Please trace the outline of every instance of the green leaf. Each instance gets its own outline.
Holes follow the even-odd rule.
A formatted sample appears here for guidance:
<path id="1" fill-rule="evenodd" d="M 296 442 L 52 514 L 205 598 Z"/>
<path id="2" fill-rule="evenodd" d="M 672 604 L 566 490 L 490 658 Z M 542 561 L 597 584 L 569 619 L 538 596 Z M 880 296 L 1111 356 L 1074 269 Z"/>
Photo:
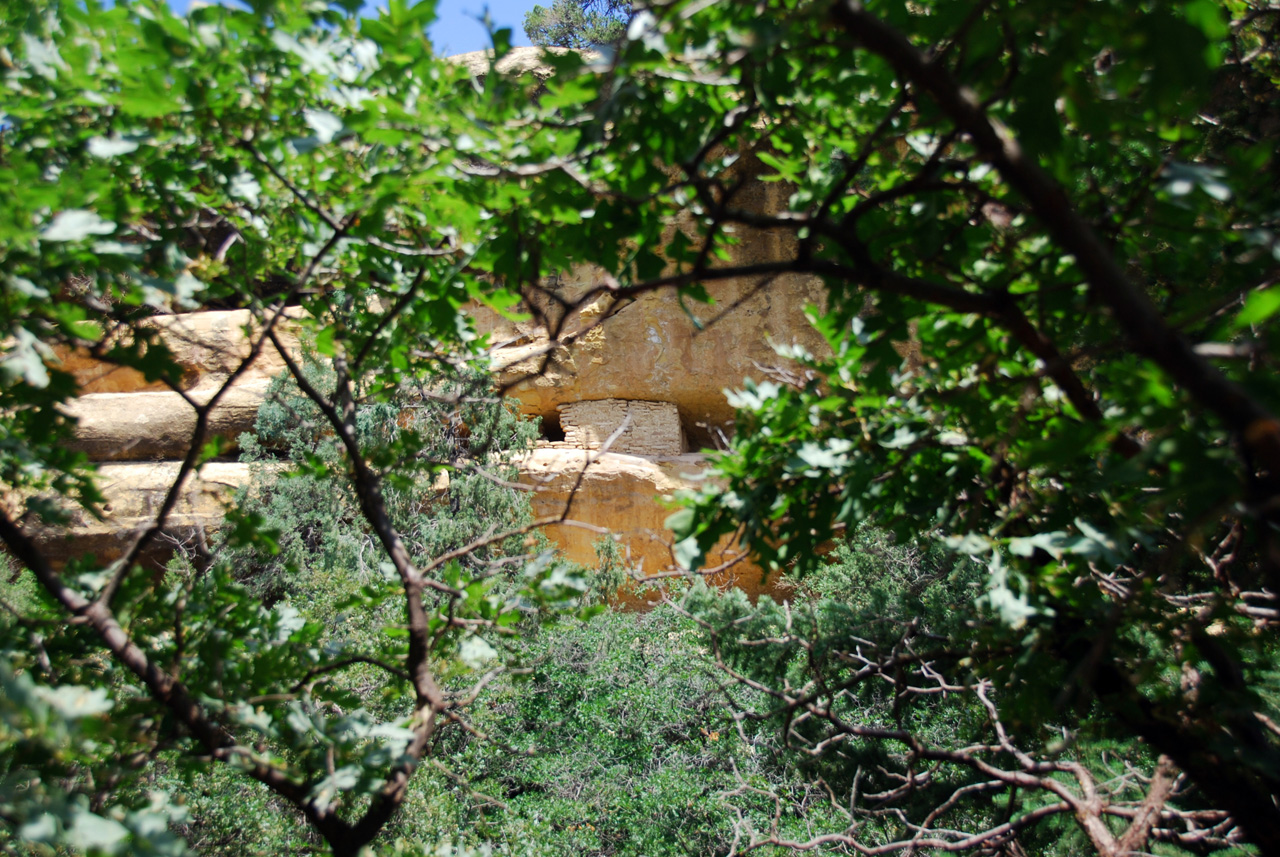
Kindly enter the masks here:
<path id="1" fill-rule="evenodd" d="M 242 199 L 255 207 L 259 204 L 262 188 L 256 177 L 251 174 L 242 171 L 232 178 L 227 191 L 235 198 Z"/>
<path id="2" fill-rule="evenodd" d="M 301 61 L 302 74 L 337 75 L 339 70 L 334 52 L 331 44 L 309 37 L 304 42 L 289 33 L 276 29 L 271 35 L 272 41 L 279 49 L 297 56 Z"/>
<path id="3" fill-rule="evenodd" d="M 88 152 L 95 157 L 110 158 L 136 151 L 140 145 L 136 140 L 117 138 L 107 138 L 98 136 L 90 139 L 87 145 Z"/>
<path id="4" fill-rule="evenodd" d="M 1226 37 L 1230 31 L 1230 24 L 1224 12 L 1222 3 L 1215 0 L 1192 0 L 1183 6 L 1183 14 L 1187 20 L 1200 29 L 1208 39 L 1215 40 Z"/>
<path id="5" fill-rule="evenodd" d="M 335 341 L 336 333 L 336 329 L 330 325 L 321 329 L 316 336 L 315 343 L 316 351 L 321 355 L 328 357 L 333 357 L 336 353 Z"/>
<path id="6" fill-rule="evenodd" d="M 113 707 L 113 703 L 104 688 L 90 688 L 67 685 L 53 687 L 42 687 L 37 690 L 38 695 L 63 717 L 74 718 L 93 716 L 107 712 Z"/>
<path id="7" fill-rule="evenodd" d="M 476 635 L 467 635 L 459 645 L 459 658 L 471 669 L 478 670 L 483 668 L 497 659 L 498 653 L 487 641 Z"/>
<path id="8" fill-rule="evenodd" d="M 1198 187 L 1215 200 L 1225 202 L 1231 198 L 1232 190 L 1222 179 L 1226 174 L 1224 169 L 1204 165 L 1174 162 L 1167 166 L 1163 175 L 1166 190 L 1174 196 L 1185 196 Z"/>
<path id="9" fill-rule="evenodd" d="M 680 540 L 674 545 L 673 550 L 675 560 L 680 569 L 691 570 L 697 568 L 701 563 L 703 553 L 696 537 L 691 536 Z"/>
<path id="10" fill-rule="evenodd" d="M 25 58 L 39 76 L 51 81 L 56 79 L 60 70 L 67 70 L 68 66 L 61 56 L 56 46 L 51 42 L 40 40 L 27 33 L 22 33 L 21 38 L 24 48 Z"/>
<path id="11" fill-rule="evenodd" d="M 696 519 L 694 509 L 687 507 L 678 510 L 667 517 L 664 522 L 663 527 L 673 532 L 678 537 L 683 537 L 692 533 Z"/>
<path id="12" fill-rule="evenodd" d="M 116 821 L 85 810 L 74 813 L 71 825 L 66 834 L 66 842 L 71 848 L 89 852 L 98 851 L 110 854 L 119 853 L 130 835 L 128 828 Z"/>
<path id="13" fill-rule="evenodd" d="M 3 280 L 7 286 L 18 293 L 29 297 L 42 298 L 48 297 L 49 292 L 26 278 L 14 275 L 6 275 Z"/>
<path id="14" fill-rule="evenodd" d="M 352 764 L 338 769 L 318 782 L 312 789 L 310 795 L 312 803 L 322 811 L 328 809 L 342 792 L 353 790 L 360 783 L 360 769 Z"/>
<path id="15" fill-rule="evenodd" d="M 49 242 L 67 242 L 81 240 L 92 235 L 110 235 L 116 230 L 116 224 L 101 217 L 93 211 L 82 209 L 71 209 L 59 213 L 41 232 L 41 240 Z"/>
<path id="16" fill-rule="evenodd" d="M 1235 328 L 1244 328 L 1264 322 L 1280 311 L 1280 286 L 1273 287 L 1251 293 L 1246 300 L 1244 306 L 1236 316 L 1234 322 Z"/>
<path id="17" fill-rule="evenodd" d="M 45 366 L 45 357 L 49 356 L 48 349 L 27 328 L 18 328 L 8 349 L 8 354 L 0 362 L 0 377 L 20 378 L 32 387 L 40 389 L 47 387 L 51 379 Z"/>
<path id="18" fill-rule="evenodd" d="M 1010 628 L 1017 629 L 1023 627 L 1027 621 L 1039 612 L 1029 601 L 1025 593 L 1016 591 L 1010 585 L 1010 574 L 1000 554 L 995 553 L 988 564 L 989 580 L 989 587 L 984 600 Z"/>
<path id="19" fill-rule="evenodd" d="M 316 140 L 322 145 L 330 142 L 343 130 L 343 123 L 338 117 L 328 111 L 320 109 L 308 109 L 303 112 L 305 122 L 315 133 Z"/>
<path id="20" fill-rule="evenodd" d="M 172 279 L 144 276 L 139 277 L 146 303 L 157 308 L 166 309 L 171 298 L 177 306 L 190 309 L 198 305 L 194 299 L 204 288 L 204 284 L 186 270 Z"/>
<path id="21" fill-rule="evenodd" d="M 299 610 L 291 604 L 281 603 L 275 607 L 276 618 L 276 633 L 275 642 L 281 643 L 287 640 L 297 631 L 301 629 L 306 625 L 306 621 Z"/>

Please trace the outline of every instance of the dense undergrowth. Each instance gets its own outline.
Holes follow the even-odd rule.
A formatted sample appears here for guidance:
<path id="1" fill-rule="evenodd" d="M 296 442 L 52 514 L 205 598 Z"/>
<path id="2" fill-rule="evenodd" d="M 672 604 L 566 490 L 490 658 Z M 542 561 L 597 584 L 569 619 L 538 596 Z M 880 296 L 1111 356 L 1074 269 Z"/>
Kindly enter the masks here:
<path id="1" fill-rule="evenodd" d="M 893 789 L 915 770 L 902 742 L 850 740 L 794 704 L 795 699 L 821 699 L 826 711 L 860 727 L 905 728 L 924 746 L 974 746 L 993 740 L 989 709 L 968 690 L 912 695 L 880 674 L 864 681 L 869 654 L 937 641 L 982 637 L 957 607 L 983 601 L 987 585 L 984 568 L 939 546 L 903 542 L 865 525 L 837 545 L 822 568 L 795 582 L 788 604 L 678 582 L 650 613 L 622 613 L 606 606 L 621 580 L 615 551 L 602 542 L 600 568 L 567 565 L 537 533 L 497 539 L 441 571 L 475 589 L 475 597 L 521 605 L 509 634 L 482 638 L 436 666 L 447 689 L 464 697 L 488 674 L 471 704 L 443 722 L 403 805 L 378 842 L 378 854 L 628 855 L 642 857 L 731 854 L 767 835 L 795 842 L 855 824 L 862 842 L 892 842 L 953 790 L 981 785 L 981 777 L 962 766 L 939 764 L 932 778 L 895 797 Z M 170 592 L 199 592 L 200 580 L 245 590 L 332 659 L 366 659 L 295 687 L 298 733 L 315 707 L 355 723 L 396 723 L 412 710 L 401 686 L 374 662 L 394 660 L 405 616 L 349 486 L 320 472 L 341 454 L 308 401 L 281 380 L 260 412 L 255 437 L 242 438 L 243 458 L 259 466 L 236 504 L 241 512 L 208 557 L 178 556 L 164 577 Z M 528 494 L 515 486 L 514 458 L 536 438 L 536 425 L 483 395 L 483 377 L 460 374 L 420 397 L 363 407 L 357 412 L 362 441 L 374 452 L 403 432 L 421 432 L 423 453 L 390 479 L 389 508 L 419 562 L 531 521 Z M 280 855 L 324 852 L 326 845 L 298 813 L 262 786 L 227 766 L 207 766 L 160 723 L 145 754 L 154 763 L 130 785 L 137 803 L 166 794 L 167 814 L 156 815 L 200 855 Z M 1040 744 L 1071 730 L 1073 745 L 1055 750 L 1097 770 L 1150 770 L 1151 756 L 1137 744 L 1109 741 L 1084 710 L 1066 720 L 1009 722 L 1012 738 Z M 947 809 L 950 828 L 990 829 L 1046 804 L 1039 796 L 978 789 L 978 797 Z M 1018 840 L 1025 853 L 1071 855 L 1086 847 L 1080 831 L 1059 814 L 1027 827 Z M 68 753 L 62 769 L 72 792 L 94 801 L 93 754 Z M 25 611 L 40 602 L 26 578 L 15 578 L 5 594 Z M 858 792 L 890 796 L 856 818 L 847 809 Z M 559 580 L 556 597 L 532 598 L 529 581 Z M 959 668 L 961 684 L 974 681 L 954 657 L 937 668 Z M 312 360 L 311 382 L 327 384 L 326 369 Z M 1184 853 L 1154 842 L 1153 854 Z M 94 737 L 62 735 L 68 746 Z M 133 692 L 117 677 L 117 698 Z M 784 853 L 766 841 L 757 853 Z M 845 853 L 839 841 L 818 850 Z"/>
<path id="2" fill-rule="evenodd" d="M 681 592 L 649 613 L 621 613 L 604 605 L 624 579 L 609 541 L 600 542 L 598 568 L 574 568 L 556 557 L 540 534 L 501 540 L 462 559 L 467 573 L 483 581 L 488 597 L 520 599 L 526 567 L 558 566 L 560 578 L 576 581 L 577 598 L 552 604 L 527 604 L 516 634 L 503 640 L 501 657 L 510 668 L 497 676 L 460 720 L 442 725 L 428 765 L 415 776 L 410 796 L 383 840 L 393 853 L 482 848 L 500 853 L 665 855 L 726 853 L 733 844 L 735 807 L 724 795 L 751 780 L 804 795 L 808 790 L 798 768 L 779 753 L 775 729 L 733 721 L 697 621 L 680 606 Z M 220 547 L 217 560 L 262 600 L 326 628 L 320 645 L 379 658 L 401 617 L 396 600 L 380 598 L 377 547 L 347 486 L 309 472 L 309 463 L 340 455 L 309 402 L 282 379 L 260 411 L 255 436 L 242 438 L 243 458 L 260 466 L 237 504 L 265 537 L 233 549 Z M 357 418 L 366 444 L 409 429 L 430 437 L 414 473 L 391 489 L 390 505 L 415 557 L 430 559 L 485 535 L 529 522 L 528 494 L 515 488 L 512 459 L 537 437 L 536 423 L 518 419 L 512 407 L 484 400 L 477 377 L 457 377 L 406 408 L 403 401 L 361 409 Z M 224 769 L 187 765 L 174 753 L 147 787 L 170 792 L 190 813 L 179 829 L 198 854 L 302 854 L 324 846 L 303 820 L 259 785 Z M 372 665 L 356 666 L 336 677 L 357 704 L 382 721 L 406 714 L 406 702 Z M 442 667 L 443 678 L 461 694 L 475 681 L 476 671 Z M 455 467 L 446 483 L 432 476 L 432 463 Z M 324 385 L 327 373 L 319 361 L 310 361 L 313 383 Z M 771 813 L 771 803 L 748 800 L 747 811 Z M 197 573 L 181 559 L 169 571 L 178 576 Z M 820 814 L 799 823 L 821 825 Z"/>

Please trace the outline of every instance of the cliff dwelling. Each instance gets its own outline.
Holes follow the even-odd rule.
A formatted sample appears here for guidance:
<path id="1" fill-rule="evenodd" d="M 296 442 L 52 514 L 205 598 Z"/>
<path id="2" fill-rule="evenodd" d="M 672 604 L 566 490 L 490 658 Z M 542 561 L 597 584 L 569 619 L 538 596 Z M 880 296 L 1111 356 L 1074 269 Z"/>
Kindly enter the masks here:
<path id="1" fill-rule="evenodd" d="M 571 308 L 551 339 L 544 317 L 511 317 L 475 303 L 466 309 L 476 330 L 492 342 L 491 363 L 497 385 L 517 400 L 524 415 L 541 417 L 543 440 L 520 464 L 523 477 L 536 486 L 535 514 L 556 514 L 574 491 L 573 518 L 615 534 L 633 563 L 648 573 L 673 567 L 671 536 L 663 524 L 671 509 L 664 498 L 697 486 L 707 463 L 700 450 L 719 447 L 733 434 L 734 411 L 724 393 L 780 361 L 774 345 L 797 345 L 819 354 L 826 345 L 806 320 L 806 308 L 823 305 L 825 292 L 819 279 L 798 275 L 718 280 L 707 285 L 711 304 L 683 302 L 671 290 L 639 294 L 616 307 L 608 297 L 578 301 L 608 275 L 588 267 L 548 279 L 559 305 Z M 116 557 L 161 501 L 192 434 L 195 416 L 184 395 L 205 402 L 250 354 L 255 321 L 248 310 L 206 310 L 157 317 L 150 322 L 183 371 L 183 394 L 78 353 L 59 353 L 63 367 L 75 373 L 82 394 L 67 409 L 78 421 L 76 447 L 98 463 L 109 510 L 103 521 L 80 516 L 67 533 L 47 532 L 41 541 L 53 556 L 65 558 L 88 551 L 105 560 Z M 285 368 L 281 356 L 268 346 L 236 380 L 211 414 L 211 435 L 230 441 L 251 430 L 270 380 Z M 247 478 L 247 465 L 226 459 L 209 464 L 191 481 L 168 526 L 178 540 L 220 520 L 221 502 Z M 742 229 L 729 263 L 743 265 L 786 256 L 785 238 L 765 230 Z M 748 175 L 738 204 L 769 214 L 786 208 L 786 190 L 780 184 L 755 181 Z M 593 566 L 598 534 L 568 527 L 551 527 L 547 532 L 572 560 Z M 735 560 L 740 553 L 726 544 L 708 562 L 732 567 L 719 578 L 758 593 L 764 582 L 759 568 Z M 283 344 L 290 351 L 300 348 L 295 335 L 285 326 Z"/>

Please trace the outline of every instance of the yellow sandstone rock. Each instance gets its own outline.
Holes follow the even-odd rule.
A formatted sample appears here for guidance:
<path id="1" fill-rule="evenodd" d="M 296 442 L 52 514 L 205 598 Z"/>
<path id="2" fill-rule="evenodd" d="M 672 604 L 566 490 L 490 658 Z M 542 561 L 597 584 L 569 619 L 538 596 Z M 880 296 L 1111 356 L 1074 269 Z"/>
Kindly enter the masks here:
<path id="1" fill-rule="evenodd" d="M 177 392 L 137 392 L 133 393 L 100 393 L 85 395 L 69 403 L 65 411 L 77 420 L 74 448 L 85 452 L 95 461 L 176 459 L 184 456 L 192 441 L 196 422 L 196 409 Z M 258 409 L 265 397 L 266 381 L 258 377 L 252 384 L 232 386 L 210 411 L 208 439 L 221 438 L 233 440 L 244 432 L 252 430 Z M 210 400 L 213 390 L 198 390 L 187 394 L 193 402 L 203 405 Z"/>
<path id="2" fill-rule="evenodd" d="M 183 373 L 183 390 L 208 389 L 218 386 L 248 357 L 260 330 L 249 310 L 209 311 L 157 316 L 147 320 L 145 325 L 157 331 L 160 342 L 169 350 Z M 84 350 L 55 349 L 59 367 L 75 376 L 82 394 L 154 392 L 170 391 L 164 382 L 147 382 L 140 373 L 95 359 Z M 237 383 L 246 385 L 261 384 L 284 370 L 284 361 L 268 341 Z M 283 342 L 297 354 L 297 330 L 289 321 L 302 313 L 299 308 L 288 308 L 279 329 Z"/>
<path id="3" fill-rule="evenodd" d="M 706 463 L 703 455 L 645 456 L 582 450 L 542 448 L 531 451 L 519 464 L 523 481 L 533 488 L 532 500 L 536 517 L 565 517 L 567 522 L 549 527 L 547 533 L 569 559 L 590 567 L 596 564 L 595 543 L 609 533 L 618 540 L 626 560 L 642 576 L 658 576 L 676 570 L 671 533 L 662 526 L 669 510 L 662 500 L 698 485 Z M 179 470 L 177 461 L 102 464 L 98 483 L 106 499 L 101 520 L 76 509 L 68 528 L 39 530 L 36 541 L 56 563 L 89 553 L 105 564 L 122 556 L 141 532 L 152 525 Z M 220 524 L 226 505 L 236 490 L 252 478 L 249 464 L 212 462 L 185 480 L 163 533 L 145 559 L 160 563 L 178 543 L 201 548 L 209 531 Z M 743 588 L 750 596 L 781 593 L 776 575 L 766 579 L 760 569 L 729 544 L 722 544 L 709 556 L 710 584 Z M 640 606 L 644 600 L 623 593 L 623 601 Z"/>
<path id="4" fill-rule="evenodd" d="M 180 470 L 178 461 L 145 463 L 104 464 L 98 470 L 98 484 L 106 500 L 103 506 L 104 518 L 98 519 L 83 510 L 75 510 L 67 528 L 46 528 L 37 532 L 37 542 L 56 563 L 89 553 L 106 564 L 124 555 L 140 532 L 151 526 Z M 208 530 L 220 524 L 228 500 L 236 488 L 248 481 L 251 472 L 247 464 L 212 462 L 204 465 L 197 474 L 188 477 L 179 489 L 179 498 L 168 520 L 164 533 L 147 558 L 155 561 L 171 553 L 176 543 L 190 542 L 197 545 Z"/>
<path id="5" fill-rule="evenodd" d="M 554 448 L 537 448 L 520 462 L 522 480 L 538 488 L 532 499 L 536 517 L 566 516 L 572 523 L 548 526 L 547 534 L 570 559 L 587 566 L 596 565 L 595 543 L 607 532 L 617 537 L 631 565 L 643 576 L 657 576 L 676 569 L 672 534 L 662 525 L 672 510 L 667 502 L 679 491 L 699 487 L 706 464 L 704 455 L 646 456 Z M 762 593 L 781 593 L 776 575 L 766 578 L 760 568 L 727 542 L 718 545 L 708 558 L 708 569 L 723 569 L 708 575 L 711 585 L 735 585 L 754 597 Z"/>

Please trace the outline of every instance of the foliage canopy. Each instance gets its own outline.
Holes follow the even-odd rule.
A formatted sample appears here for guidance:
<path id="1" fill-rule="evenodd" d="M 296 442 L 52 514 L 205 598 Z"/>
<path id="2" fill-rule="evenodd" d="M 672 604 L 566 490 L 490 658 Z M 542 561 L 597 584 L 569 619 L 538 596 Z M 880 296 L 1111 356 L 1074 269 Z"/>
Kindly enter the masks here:
<path id="1" fill-rule="evenodd" d="M 1020 831 L 1065 813 L 1099 854 L 1129 854 L 1153 839 L 1201 850 L 1245 843 L 1280 854 L 1280 723 L 1276 630 L 1280 617 L 1280 391 L 1272 365 L 1279 309 L 1276 7 L 1252 0 L 1051 2 L 665 2 L 639 13 L 607 62 L 547 54 L 552 79 L 468 75 L 435 55 L 424 34 L 436 5 L 395 0 L 377 18 L 358 18 L 356 3 L 251 3 L 252 11 L 210 5 L 178 17 L 158 1 L 118 5 L 10 2 L 1 34 L 0 229 L 0 472 L 8 489 L 0 537 L 44 593 L 6 626 L 4 682 L 25 705 L 3 708 L 7 731 L 45 723 L 51 753 L 80 754 L 85 733 L 120 757 L 164 743 L 240 769 L 298 809 L 337 854 L 354 854 L 388 825 L 443 723 L 463 722 L 474 695 L 448 680 L 483 672 L 524 613 L 463 557 L 541 522 L 416 556 L 392 507 L 395 486 L 475 467 L 410 430 L 369 438 L 358 416 L 413 392 L 456 409 L 467 397 L 431 386 L 484 352 L 463 308 L 474 300 L 504 313 L 556 306 L 556 275 L 586 262 L 607 272 L 582 301 L 668 289 L 702 300 L 719 279 L 809 273 L 827 283 L 828 304 L 811 312 L 830 352 L 807 355 L 780 343 L 787 365 L 731 394 L 742 413 L 733 446 L 715 459 L 720 478 L 671 520 L 688 565 L 734 531 L 766 562 L 804 574 L 821 564 L 828 545 L 866 521 L 950 548 L 982 591 L 946 590 L 952 614 L 926 628 L 901 607 L 928 602 L 937 580 L 866 606 L 857 592 L 798 629 L 786 608 L 690 604 L 726 677 L 770 700 L 737 699 L 738 714 L 779 723 L 857 803 L 859 758 L 889 758 L 882 798 L 936 796 L 935 811 L 902 803 L 903 829 L 870 833 L 866 806 L 806 842 L 744 826 L 742 847 L 1017 849 Z M 51 565 L 35 535 L 102 500 L 60 405 L 75 394 L 74 380 L 50 359 L 52 346 L 79 348 L 182 390 L 178 369 L 144 319 L 199 303 L 249 307 L 259 322 L 254 353 L 274 340 L 286 306 L 297 304 L 333 376 L 318 383 L 295 361 L 288 368 L 343 453 L 304 455 L 306 467 L 347 481 L 404 617 L 382 670 L 408 701 L 406 714 L 384 722 L 334 714 L 300 694 L 300 678 L 350 665 L 316 645 L 321 629 L 248 596 L 223 570 L 156 581 L 136 567 L 172 509 L 180 483 L 119 563 Z M 2 823 L 74 846 L 86 824 L 106 851 L 135 833 L 55 794 L 47 818 Z M 1084 746 L 1112 743 L 1133 769 L 1123 788 L 1100 799 Z M 575 592 L 572 576 L 534 559 L 521 598 L 553 602 Z M 998 802 L 976 832 L 933 823 L 959 799 Z M 213 398 L 189 403 L 198 418 L 183 473 L 223 452 L 205 438 Z M 102 653 L 53 669 L 29 633 L 52 622 L 64 629 L 55 651 Z M 744 203 L 754 181 L 786 183 L 786 210 L 760 211 Z M 776 238 L 773 259 L 735 264 L 739 234 Z M 90 722 L 58 707 L 67 698 L 97 706 L 109 689 L 120 716 Z M 961 747 L 920 710 L 955 719 Z M 554 341 L 564 312 L 540 314 Z M 740 626 L 760 633 L 744 661 Z M 254 520 L 241 516 L 232 533 L 252 536 Z"/>

